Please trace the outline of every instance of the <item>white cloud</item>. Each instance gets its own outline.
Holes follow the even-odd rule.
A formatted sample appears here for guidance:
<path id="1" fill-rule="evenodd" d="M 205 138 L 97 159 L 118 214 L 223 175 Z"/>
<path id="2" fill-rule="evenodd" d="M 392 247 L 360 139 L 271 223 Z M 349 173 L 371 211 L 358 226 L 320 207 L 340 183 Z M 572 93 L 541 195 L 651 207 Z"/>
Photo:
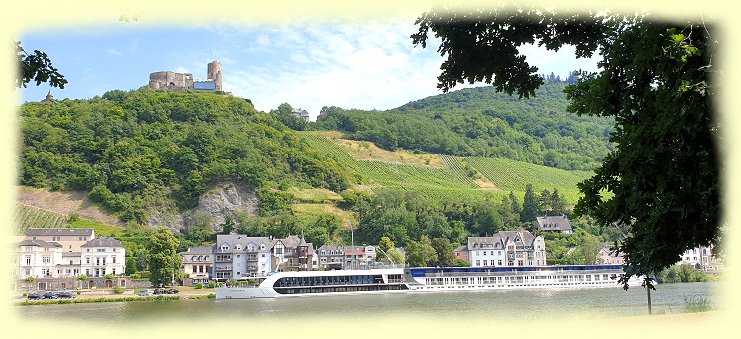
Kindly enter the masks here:
<path id="1" fill-rule="evenodd" d="M 110 48 L 105 51 L 108 54 L 120 56 L 124 55 L 123 54 L 122 52 L 115 48 Z"/>

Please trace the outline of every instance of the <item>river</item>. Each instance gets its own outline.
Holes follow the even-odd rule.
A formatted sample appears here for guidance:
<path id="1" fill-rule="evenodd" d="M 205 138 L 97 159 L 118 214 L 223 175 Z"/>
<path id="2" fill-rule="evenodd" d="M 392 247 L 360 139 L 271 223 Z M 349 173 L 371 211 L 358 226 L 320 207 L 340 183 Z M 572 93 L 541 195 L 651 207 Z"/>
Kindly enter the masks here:
<path id="1" fill-rule="evenodd" d="M 220 320 L 301 319 L 347 317 L 359 320 L 378 315 L 397 313 L 410 316 L 431 317 L 444 317 L 450 315 L 458 317 L 491 317 L 498 320 L 517 319 L 557 319 L 561 317 L 575 317 L 604 318 L 647 314 L 646 293 L 642 287 L 634 287 L 626 291 L 619 288 L 582 289 L 572 290 L 522 290 L 378 294 L 372 295 L 310 296 L 267 299 L 235 300 L 198 300 L 100 303 L 21 306 L 15 307 L 21 319 L 79 321 L 85 323 L 94 320 L 97 325 L 121 325 L 136 322 L 188 321 L 196 316 L 197 320 Z M 707 299 L 714 309 L 724 309 L 723 299 L 718 293 L 724 283 L 682 283 L 660 285 L 652 293 L 653 313 L 658 314 L 683 313 L 688 300 Z"/>

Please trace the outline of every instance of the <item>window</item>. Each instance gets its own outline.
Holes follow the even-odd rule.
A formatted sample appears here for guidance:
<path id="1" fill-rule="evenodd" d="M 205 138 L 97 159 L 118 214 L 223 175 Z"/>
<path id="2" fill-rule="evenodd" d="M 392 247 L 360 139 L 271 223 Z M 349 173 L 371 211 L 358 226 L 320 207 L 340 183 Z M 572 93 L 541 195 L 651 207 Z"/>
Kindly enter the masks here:
<path id="1" fill-rule="evenodd" d="M 94 258 L 96 259 L 96 265 L 100 265 L 100 258 L 98 257 Z"/>
<path id="2" fill-rule="evenodd" d="M 480 266 L 480 260 L 476 260 L 476 266 Z"/>
<path id="3" fill-rule="evenodd" d="M 106 265 L 106 257 L 103 257 L 102 260 L 102 265 Z"/>
<path id="4" fill-rule="evenodd" d="M 502 266 L 502 260 L 498 260 L 497 262 L 497 266 Z"/>
<path id="5" fill-rule="evenodd" d="M 26 265 L 31 265 L 31 256 L 25 256 L 25 261 Z"/>
<path id="6" fill-rule="evenodd" d="M 50 274 L 50 269 L 48 268 L 42 268 L 42 275 L 47 276 L 51 275 Z"/>
<path id="7" fill-rule="evenodd" d="M 73 260 L 70 260 L 69 263 L 69 265 L 73 265 Z"/>
<path id="8" fill-rule="evenodd" d="M 97 252 L 105 252 L 106 251 L 105 248 L 99 248 L 98 247 Z"/>
<path id="9" fill-rule="evenodd" d="M 42 262 L 45 264 L 49 264 L 51 262 L 50 257 L 51 256 L 43 256 L 42 258 Z"/>
<path id="10" fill-rule="evenodd" d="M 86 257 L 86 264 L 90 264 L 90 257 L 88 257 L 90 256 Z"/>
<path id="11" fill-rule="evenodd" d="M 115 275 L 116 273 L 116 269 L 114 268 L 112 268 L 112 274 Z"/>
<path id="12" fill-rule="evenodd" d="M 86 252 L 90 252 L 90 249 L 88 248 L 87 247 Z"/>

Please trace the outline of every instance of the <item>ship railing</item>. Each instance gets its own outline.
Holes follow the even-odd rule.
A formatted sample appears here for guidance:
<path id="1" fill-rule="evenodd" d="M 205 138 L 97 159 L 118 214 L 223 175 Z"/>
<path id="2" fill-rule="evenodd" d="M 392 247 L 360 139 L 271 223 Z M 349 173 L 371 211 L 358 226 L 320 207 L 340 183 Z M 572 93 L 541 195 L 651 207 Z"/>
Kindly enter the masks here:
<path id="1" fill-rule="evenodd" d="M 534 276 L 559 274 L 560 275 L 596 274 L 613 274 L 617 272 L 599 270 L 550 270 L 546 271 L 515 271 L 493 272 L 447 272 L 425 273 L 424 277 L 432 278 L 433 277 L 461 277 L 484 276 L 494 276 L 513 275 L 517 276 L 522 275 L 529 275 Z"/>

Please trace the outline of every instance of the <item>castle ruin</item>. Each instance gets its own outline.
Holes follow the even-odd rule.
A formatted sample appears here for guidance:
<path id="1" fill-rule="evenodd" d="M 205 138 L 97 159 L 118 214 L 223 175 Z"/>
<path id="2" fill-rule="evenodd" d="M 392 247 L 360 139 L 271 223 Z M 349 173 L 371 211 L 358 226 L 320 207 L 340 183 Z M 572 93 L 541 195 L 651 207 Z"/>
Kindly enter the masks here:
<path id="1" fill-rule="evenodd" d="M 166 89 L 170 90 L 185 89 L 190 89 L 206 91 L 223 91 L 222 86 L 222 67 L 221 63 L 217 61 L 213 61 L 207 65 L 207 80 L 198 80 L 194 79 L 191 73 L 180 73 L 168 71 L 155 72 L 150 74 L 149 79 L 149 87 L 155 89 Z"/>

